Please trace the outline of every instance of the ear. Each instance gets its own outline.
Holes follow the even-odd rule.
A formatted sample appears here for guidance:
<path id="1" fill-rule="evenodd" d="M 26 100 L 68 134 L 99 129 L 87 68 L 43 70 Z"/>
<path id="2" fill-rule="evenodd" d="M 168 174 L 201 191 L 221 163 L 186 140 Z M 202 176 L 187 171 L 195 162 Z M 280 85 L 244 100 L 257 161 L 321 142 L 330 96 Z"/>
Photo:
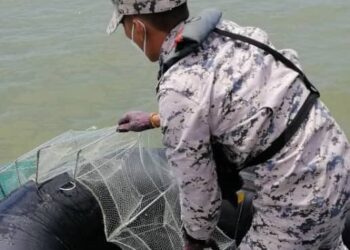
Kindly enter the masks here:
<path id="1" fill-rule="evenodd" d="M 147 38 L 145 36 L 145 32 L 147 32 L 146 26 L 145 26 L 144 22 L 141 21 L 136 18 L 133 18 L 132 23 L 133 26 L 134 24 L 134 39 L 137 43 L 142 45 L 143 41 Z"/>

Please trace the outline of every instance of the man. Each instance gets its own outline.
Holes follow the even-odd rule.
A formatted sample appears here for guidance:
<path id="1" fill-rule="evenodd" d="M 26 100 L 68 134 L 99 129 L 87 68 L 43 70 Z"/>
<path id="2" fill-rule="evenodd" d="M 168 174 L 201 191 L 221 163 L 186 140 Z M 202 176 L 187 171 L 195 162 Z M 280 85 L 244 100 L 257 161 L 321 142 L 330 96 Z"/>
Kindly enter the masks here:
<path id="1" fill-rule="evenodd" d="M 159 104 L 159 114 L 136 111 L 128 113 L 119 121 L 119 132 L 140 131 L 160 126 L 164 135 L 163 142 L 167 149 L 167 157 L 179 184 L 181 205 L 181 212 L 185 233 L 185 249 L 204 249 L 218 221 L 222 198 L 220 189 L 213 152 L 214 147 L 219 147 L 232 164 L 231 168 L 255 165 L 257 196 L 253 203 L 256 209 L 251 228 L 241 244 L 239 249 L 346 249 L 341 238 L 345 217 L 349 207 L 350 186 L 349 175 L 350 148 L 346 137 L 322 103 L 314 97 L 318 95 L 301 71 L 296 53 L 292 50 L 282 50 L 276 53 L 265 32 L 257 28 L 239 26 L 231 21 L 222 21 L 220 12 L 213 10 L 204 12 L 199 17 L 190 19 L 186 0 L 114 0 L 116 9 L 107 31 L 112 34 L 121 22 L 126 35 L 152 62 L 159 61 L 160 67 L 157 95 Z M 244 35 L 234 40 L 229 33 Z"/>

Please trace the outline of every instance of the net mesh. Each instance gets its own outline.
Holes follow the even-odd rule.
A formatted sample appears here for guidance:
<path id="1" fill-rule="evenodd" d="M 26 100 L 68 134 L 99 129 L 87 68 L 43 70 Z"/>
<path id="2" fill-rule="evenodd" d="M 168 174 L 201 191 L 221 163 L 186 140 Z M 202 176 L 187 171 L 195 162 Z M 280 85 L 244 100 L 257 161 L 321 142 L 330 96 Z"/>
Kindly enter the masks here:
<path id="1" fill-rule="evenodd" d="M 3 175 L 10 172 L 17 178 L 18 186 L 27 180 L 32 179 L 40 183 L 53 178 L 58 175 L 66 172 L 90 190 L 98 202 L 103 213 L 105 232 L 107 240 L 116 244 L 122 249 L 154 250 L 167 249 L 182 249 L 182 225 L 180 217 L 180 208 L 178 188 L 166 161 L 164 150 L 150 147 L 150 133 L 134 134 L 116 134 L 113 127 L 94 131 L 70 131 L 59 136 L 35 149 L 8 166 L 6 171 L 0 171 L 0 180 Z M 234 242 L 226 236 L 217 228 L 213 235 L 213 239 L 217 242 L 221 249 L 233 249 Z M 30 171 L 18 178 L 19 166 L 24 168 L 24 162 L 31 162 Z"/>

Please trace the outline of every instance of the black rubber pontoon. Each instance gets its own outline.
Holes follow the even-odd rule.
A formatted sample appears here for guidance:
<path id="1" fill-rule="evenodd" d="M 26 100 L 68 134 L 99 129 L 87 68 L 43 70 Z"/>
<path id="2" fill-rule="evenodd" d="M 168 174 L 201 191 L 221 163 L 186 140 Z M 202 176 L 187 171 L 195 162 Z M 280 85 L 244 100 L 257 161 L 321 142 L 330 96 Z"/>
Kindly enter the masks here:
<path id="1" fill-rule="evenodd" d="M 113 250 L 120 249 L 113 244 L 106 242 L 104 232 L 102 214 L 98 204 L 90 192 L 78 184 L 75 189 L 68 191 L 59 190 L 71 181 L 67 175 L 61 175 L 39 186 L 37 186 L 34 182 L 30 182 L 13 192 L 10 196 L 0 203 L 0 249 L 5 250 Z"/>
<path id="2" fill-rule="evenodd" d="M 70 185 L 71 179 L 65 174 L 57 177 L 41 185 L 37 186 L 34 182 L 30 182 L 13 192 L 10 196 L 0 203 L 0 250 L 7 250 L 116 250 L 120 249 L 115 245 L 107 242 L 105 238 L 102 215 L 99 205 L 90 192 L 77 182 L 75 188 L 69 191 L 63 191 Z M 238 244 L 249 229 L 253 212 L 252 203 L 253 194 L 247 191 L 245 201 L 243 204 L 242 210 L 234 208 L 229 202 L 224 201 L 219 226 L 226 234 L 232 238 L 236 238 Z M 350 221 L 348 218 L 343 236 L 345 244 L 350 247 Z M 240 217 L 239 221 L 236 220 Z"/>

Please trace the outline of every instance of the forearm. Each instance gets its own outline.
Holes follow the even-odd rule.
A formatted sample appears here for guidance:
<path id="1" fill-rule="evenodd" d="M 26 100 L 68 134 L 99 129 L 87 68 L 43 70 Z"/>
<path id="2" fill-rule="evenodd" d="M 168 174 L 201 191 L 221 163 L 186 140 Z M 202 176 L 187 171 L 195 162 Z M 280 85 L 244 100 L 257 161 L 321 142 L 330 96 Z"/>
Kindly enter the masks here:
<path id="1" fill-rule="evenodd" d="M 174 176 L 179 184 L 179 188 L 181 201 L 181 214 L 186 232 L 192 237 L 198 240 L 203 240 L 205 241 L 211 238 L 211 235 L 217 224 L 219 217 L 221 205 L 221 195 L 217 180 L 214 162 L 210 161 L 201 160 L 194 164 L 194 161 L 187 159 L 187 155 L 191 158 L 190 153 L 187 151 L 183 157 L 177 154 L 173 156 L 176 160 L 169 159 L 171 164 Z"/>

